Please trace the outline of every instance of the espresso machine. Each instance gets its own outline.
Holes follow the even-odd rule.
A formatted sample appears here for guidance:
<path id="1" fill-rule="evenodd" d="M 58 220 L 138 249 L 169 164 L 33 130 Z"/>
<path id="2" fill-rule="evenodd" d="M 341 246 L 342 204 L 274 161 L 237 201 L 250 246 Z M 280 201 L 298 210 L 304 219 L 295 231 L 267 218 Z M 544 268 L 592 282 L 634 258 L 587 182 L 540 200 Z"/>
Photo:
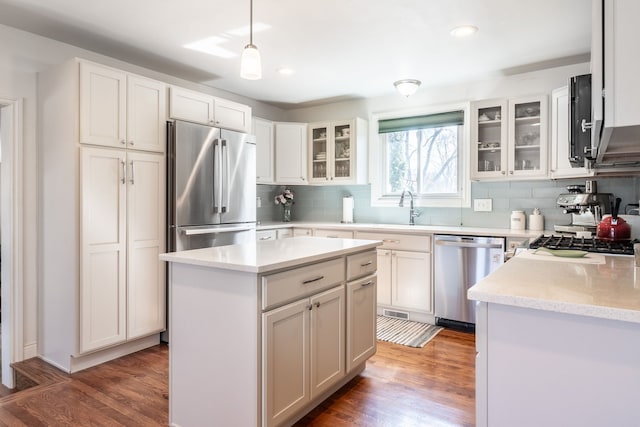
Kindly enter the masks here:
<path id="1" fill-rule="evenodd" d="M 587 185 L 571 185 L 567 187 L 568 193 L 564 193 L 559 195 L 556 201 L 558 207 L 562 208 L 564 213 L 571 215 L 571 223 L 566 225 L 554 225 L 554 231 L 561 233 L 576 233 L 580 231 L 587 231 L 595 233 L 598 224 L 601 220 L 603 215 L 611 213 L 611 206 L 614 199 L 612 193 L 597 193 L 596 181 L 587 181 Z"/>

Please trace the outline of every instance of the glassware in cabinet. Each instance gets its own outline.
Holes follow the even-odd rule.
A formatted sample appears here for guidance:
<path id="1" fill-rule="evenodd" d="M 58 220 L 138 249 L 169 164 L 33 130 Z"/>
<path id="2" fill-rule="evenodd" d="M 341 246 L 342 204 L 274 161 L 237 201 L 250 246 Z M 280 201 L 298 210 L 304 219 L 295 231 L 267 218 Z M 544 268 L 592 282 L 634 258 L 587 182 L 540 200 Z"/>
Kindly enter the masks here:
<path id="1" fill-rule="evenodd" d="M 328 153 L 329 127 L 328 125 L 324 126 L 317 126 L 310 129 L 311 137 L 311 155 L 312 167 L 311 169 L 312 179 L 328 179 L 329 174 L 328 171 Z"/>
<path id="2" fill-rule="evenodd" d="M 506 99 L 479 101 L 473 104 L 471 112 L 472 140 L 472 162 L 471 179 L 493 178 L 500 177 L 506 174 L 507 132 L 506 118 L 507 103 Z"/>

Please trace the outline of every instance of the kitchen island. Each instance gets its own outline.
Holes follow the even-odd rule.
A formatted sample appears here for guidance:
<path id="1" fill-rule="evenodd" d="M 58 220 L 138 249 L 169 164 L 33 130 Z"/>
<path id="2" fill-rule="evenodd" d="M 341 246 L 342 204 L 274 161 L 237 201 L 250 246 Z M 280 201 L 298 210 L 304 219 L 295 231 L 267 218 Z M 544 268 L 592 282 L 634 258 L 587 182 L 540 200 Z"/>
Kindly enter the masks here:
<path id="1" fill-rule="evenodd" d="M 515 257 L 469 290 L 468 298 L 479 301 L 476 324 L 476 400 L 477 426 L 505 427 L 510 426 L 631 426 L 640 425 L 640 407 L 638 403 L 640 376 L 640 269 L 635 267 L 633 256 L 607 256 L 589 253 L 586 258 L 564 259 L 526 252 Z"/>
<path id="2" fill-rule="evenodd" d="M 297 237 L 296 238 L 194 250 L 160 255 L 161 259 L 170 263 L 170 337 L 169 420 L 173 426 L 235 425 L 242 426 L 279 426 L 293 423 L 363 370 L 367 359 L 375 353 L 376 293 L 376 248 L 381 241 Z"/>

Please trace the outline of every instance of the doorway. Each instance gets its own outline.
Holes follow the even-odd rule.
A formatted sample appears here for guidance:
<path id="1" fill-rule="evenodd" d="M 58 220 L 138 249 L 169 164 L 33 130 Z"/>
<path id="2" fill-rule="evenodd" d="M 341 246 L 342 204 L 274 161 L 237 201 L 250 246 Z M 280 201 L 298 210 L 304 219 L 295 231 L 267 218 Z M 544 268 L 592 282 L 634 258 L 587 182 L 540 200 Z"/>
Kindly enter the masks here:
<path id="1" fill-rule="evenodd" d="M 23 360 L 23 339 L 21 318 L 23 313 L 22 282 L 23 267 L 22 240 L 23 225 L 22 220 L 22 138 L 23 130 L 22 119 L 23 103 L 21 99 L 7 99 L 0 97 L 0 328 L 1 362 L 0 375 L 2 384 L 10 389 L 16 387 L 11 362 Z"/>

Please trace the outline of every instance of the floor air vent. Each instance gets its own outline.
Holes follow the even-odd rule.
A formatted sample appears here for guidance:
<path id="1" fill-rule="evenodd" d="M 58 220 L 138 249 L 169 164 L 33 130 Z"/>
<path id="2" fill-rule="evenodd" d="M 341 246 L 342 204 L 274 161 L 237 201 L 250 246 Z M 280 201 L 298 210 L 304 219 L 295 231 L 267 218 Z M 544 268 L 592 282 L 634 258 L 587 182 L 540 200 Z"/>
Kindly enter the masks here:
<path id="1" fill-rule="evenodd" d="M 409 319 L 409 313 L 407 312 L 396 311 L 384 309 L 383 311 L 383 315 L 389 317 L 390 317 L 407 320 Z"/>

